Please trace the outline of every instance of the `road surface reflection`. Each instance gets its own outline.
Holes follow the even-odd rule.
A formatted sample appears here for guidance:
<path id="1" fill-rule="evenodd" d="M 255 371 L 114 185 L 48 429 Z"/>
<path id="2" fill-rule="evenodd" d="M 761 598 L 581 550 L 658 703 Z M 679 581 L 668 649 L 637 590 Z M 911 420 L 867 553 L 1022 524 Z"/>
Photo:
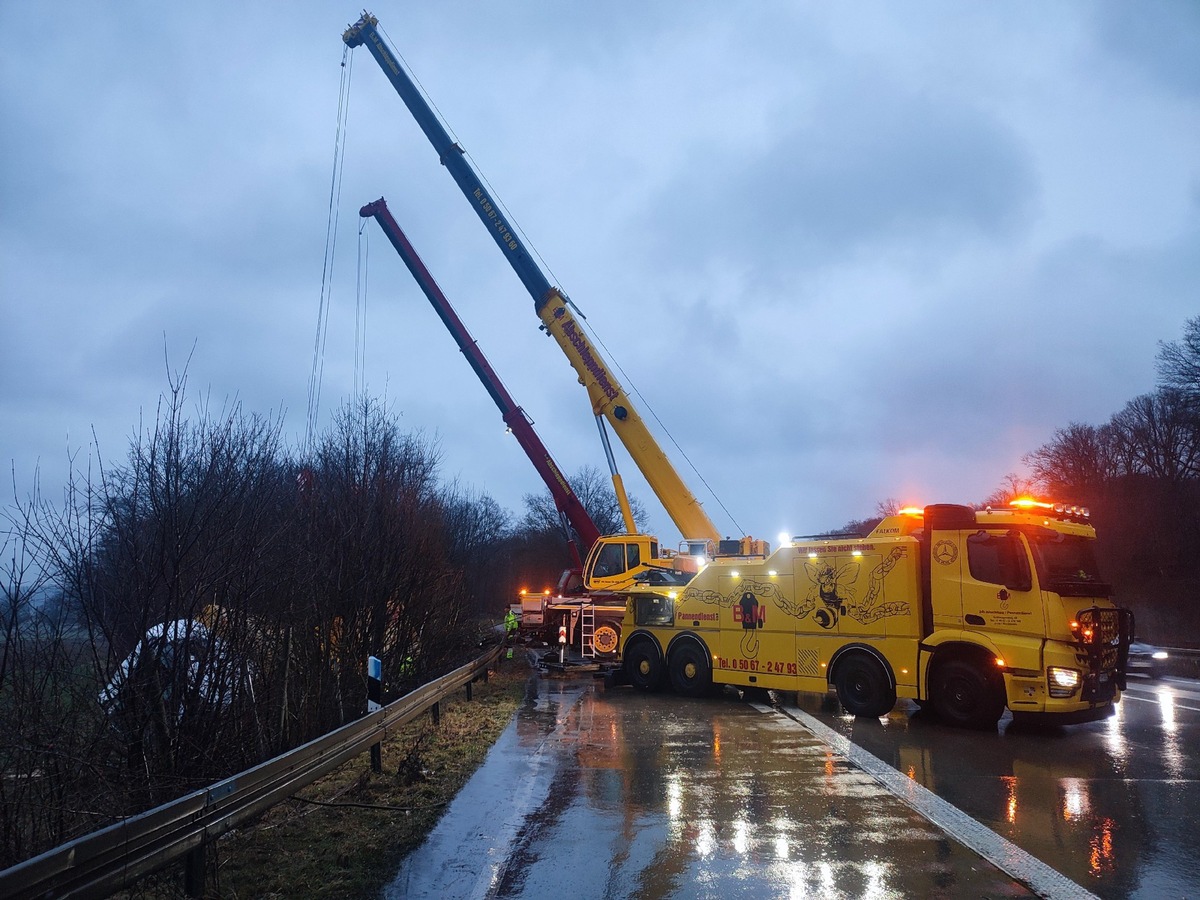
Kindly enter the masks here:
<path id="1" fill-rule="evenodd" d="M 407 859 L 388 896 L 603 897 L 1024 897 L 1030 893 L 946 834 L 782 713 L 749 705 L 730 695 L 699 701 L 620 690 L 605 693 L 591 683 L 545 682 L 538 700 L 522 709 L 481 770 L 453 804 L 427 844 Z"/>
<path id="2" fill-rule="evenodd" d="M 1200 896 L 1200 838 L 1193 822 L 1200 800 L 1200 692 L 1196 683 L 1180 679 L 1162 683 L 1134 681 L 1114 717 L 1099 723 L 1046 730 L 1019 727 L 1006 717 L 995 732 L 956 732 L 913 708 L 900 708 L 878 722 L 846 718 L 827 698 L 799 694 L 799 705 L 867 750 L 1102 898 Z"/>

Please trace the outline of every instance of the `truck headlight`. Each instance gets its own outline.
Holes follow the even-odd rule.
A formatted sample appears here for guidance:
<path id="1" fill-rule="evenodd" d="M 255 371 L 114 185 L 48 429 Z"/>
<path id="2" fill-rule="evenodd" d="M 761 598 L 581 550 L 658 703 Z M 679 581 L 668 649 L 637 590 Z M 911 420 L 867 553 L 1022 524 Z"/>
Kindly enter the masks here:
<path id="1" fill-rule="evenodd" d="M 1075 669 L 1053 666 L 1048 668 L 1047 673 L 1050 696 L 1056 698 L 1066 698 L 1071 696 L 1079 689 L 1081 682 L 1081 673 Z"/>

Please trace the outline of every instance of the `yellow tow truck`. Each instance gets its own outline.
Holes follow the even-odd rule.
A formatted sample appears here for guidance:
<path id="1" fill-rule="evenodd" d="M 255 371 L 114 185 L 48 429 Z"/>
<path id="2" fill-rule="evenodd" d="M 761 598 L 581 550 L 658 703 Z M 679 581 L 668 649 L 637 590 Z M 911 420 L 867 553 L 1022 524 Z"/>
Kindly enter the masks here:
<path id="1" fill-rule="evenodd" d="M 792 691 L 835 691 L 843 707 L 854 715 L 884 716 L 901 696 L 929 704 L 945 721 L 964 726 L 993 727 L 1007 706 L 1016 717 L 1036 717 L 1067 724 L 1110 716 L 1123 688 L 1133 615 L 1110 601 L 1111 588 L 1099 577 L 1093 551 L 1096 534 L 1082 509 L 1021 498 L 1005 510 L 944 504 L 906 510 L 883 519 L 869 535 L 795 539 L 765 558 L 734 567 L 707 567 L 681 589 L 646 588 L 629 592 L 623 627 L 623 676 L 635 686 L 649 691 L 668 683 L 682 695 L 700 696 L 720 684 Z"/>

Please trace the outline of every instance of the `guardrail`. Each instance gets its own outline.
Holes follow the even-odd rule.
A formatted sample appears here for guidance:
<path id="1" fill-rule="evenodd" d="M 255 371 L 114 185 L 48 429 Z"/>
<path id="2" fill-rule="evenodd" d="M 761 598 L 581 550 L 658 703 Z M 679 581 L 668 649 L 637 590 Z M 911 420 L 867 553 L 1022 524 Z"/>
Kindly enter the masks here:
<path id="1" fill-rule="evenodd" d="M 257 766 L 141 814 L 79 838 L 0 872 L 0 898 L 72 897 L 101 897 L 133 884 L 136 880 L 186 856 L 187 893 L 198 897 L 203 889 L 205 845 L 249 818 L 278 803 L 381 741 L 389 729 L 401 727 L 432 708 L 437 719 L 439 701 L 464 685 L 471 700 L 471 686 L 497 659 L 502 649 L 497 646 L 474 661 L 345 726 Z"/>
<path id="2" fill-rule="evenodd" d="M 1163 669 L 1167 674 L 1195 678 L 1200 678 L 1200 650 L 1163 647 L 1162 649 L 1169 654 Z"/>

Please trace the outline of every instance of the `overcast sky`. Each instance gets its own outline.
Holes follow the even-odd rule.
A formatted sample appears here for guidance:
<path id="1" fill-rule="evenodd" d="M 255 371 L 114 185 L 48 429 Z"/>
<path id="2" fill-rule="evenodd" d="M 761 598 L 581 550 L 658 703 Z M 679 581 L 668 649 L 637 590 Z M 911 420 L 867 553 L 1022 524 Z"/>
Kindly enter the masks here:
<path id="1" fill-rule="evenodd" d="M 1185 319 L 1200 313 L 1200 3 L 1179 2 L 969 3 L 714 2 L 489 4 L 476 1 L 373 6 L 381 26 L 561 286 L 582 310 L 683 474 L 724 532 L 809 533 L 872 514 L 877 501 L 979 502 L 1057 429 L 1073 421 L 1099 423 L 1154 385 L 1157 341 L 1179 339 Z M 119 462 L 174 371 L 188 362 L 192 392 L 263 414 L 281 411 L 293 445 L 305 435 L 337 131 L 343 31 L 361 8 L 316 1 L 282 4 L 30 3 L 0 3 L 3 177 L 0 201 L 0 456 L 24 497 L 38 468 L 44 493 L 60 496 L 69 460 Z M 353 53 L 319 425 L 360 384 L 441 445 L 443 475 L 490 494 L 515 513 L 540 482 L 433 312 L 373 221 L 360 240 L 358 207 L 382 196 L 565 472 L 605 464 L 586 397 L 556 346 L 539 333 L 531 301 L 370 55 Z M 678 535 L 622 451 L 622 471 L 668 546 Z M 365 360 L 355 363 L 356 308 L 366 314 Z"/>

